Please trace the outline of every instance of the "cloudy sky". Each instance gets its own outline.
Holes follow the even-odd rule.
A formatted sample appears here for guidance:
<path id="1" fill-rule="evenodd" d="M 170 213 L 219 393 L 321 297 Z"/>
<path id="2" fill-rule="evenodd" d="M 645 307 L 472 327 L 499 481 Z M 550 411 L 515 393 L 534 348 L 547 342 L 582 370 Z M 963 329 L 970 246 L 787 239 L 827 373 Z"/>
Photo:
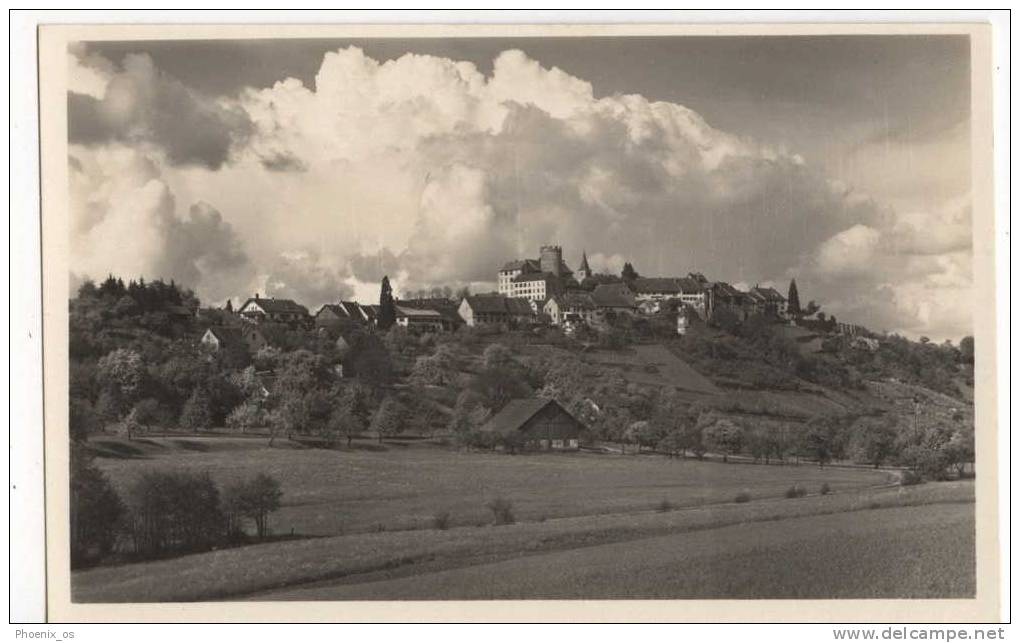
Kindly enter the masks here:
<path id="1" fill-rule="evenodd" d="M 625 259 L 647 276 L 697 272 L 742 286 L 773 283 L 783 291 L 795 276 L 803 299 L 815 299 L 839 319 L 915 336 L 956 339 L 971 332 L 971 253 L 969 45 L 965 37 L 871 37 L 308 40 L 78 43 L 70 48 L 69 117 L 73 277 L 134 276 L 175 278 L 215 305 L 260 293 L 297 299 L 312 308 L 339 297 L 375 300 L 381 275 L 388 273 L 399 291 L 437 284 L 492 289 L 497 267 L 510 258 L 535 255 L 540 244 L 559 243 L 572 267 L 586 248 L 595 270 L 618 271 Z"/>

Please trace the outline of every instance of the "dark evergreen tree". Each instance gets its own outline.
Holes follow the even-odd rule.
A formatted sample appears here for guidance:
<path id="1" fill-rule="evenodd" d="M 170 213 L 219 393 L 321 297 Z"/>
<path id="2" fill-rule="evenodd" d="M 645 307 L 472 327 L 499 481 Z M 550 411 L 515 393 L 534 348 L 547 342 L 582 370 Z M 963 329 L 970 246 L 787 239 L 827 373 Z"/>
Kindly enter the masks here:
<path id="1" fill-rule="evenodd" d="M 384 276 L 381 283 L 380 306 L 380 310 L 377 322 L 378 326 L 381 330 L 387 330 L 395 323 L 396 311 L 391 287 L 388 276 Z"/>
<path id="2" fill-rule="evenodd" d="M 788 314 L 793 315 L 798 315 L 801 311 L 800 306 L 799 295 L 795 279 L 791 279 L 788 294 L 788 301 L 787 306 Z"/>
<path id="3" fill-rule="evenodd" d="M 224 310 L 229 313 L 233 312 L 232 300 L 228 299 L 225 305 Z"/>
<path id="4" fill-rule="evenodd" d="M 639 278 L 639 275 L 630 262 L 626 262 L 623 267 L 621 274 L 622 279 L 625 281 L 631 281 L 635 279 Z"/>

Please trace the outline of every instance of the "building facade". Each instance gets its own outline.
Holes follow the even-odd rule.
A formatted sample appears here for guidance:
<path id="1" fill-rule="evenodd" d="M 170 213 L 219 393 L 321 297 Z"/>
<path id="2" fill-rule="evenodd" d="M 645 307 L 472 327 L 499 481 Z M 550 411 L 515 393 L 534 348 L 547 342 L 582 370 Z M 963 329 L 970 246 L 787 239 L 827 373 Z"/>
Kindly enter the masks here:
<path id="1" fill-rule="evenodd" d="M 287 325 L 304 324 L 310 320 L 308 309 L 292 300 L 272 298 L 261 298 L 257 292 L 254 297 L 247 300 L 238 310 L 238 315 L 242 320 L 252 323 L 260 323 L 267 322 L 289 324 Z"/>

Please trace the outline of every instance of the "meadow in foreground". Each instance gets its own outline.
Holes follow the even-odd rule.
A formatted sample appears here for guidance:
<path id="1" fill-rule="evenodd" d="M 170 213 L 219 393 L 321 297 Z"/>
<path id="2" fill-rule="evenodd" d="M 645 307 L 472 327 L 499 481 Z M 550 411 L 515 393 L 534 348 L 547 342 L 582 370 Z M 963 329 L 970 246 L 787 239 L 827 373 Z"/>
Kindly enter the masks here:
<path id="1" fill-rule="evenodd" d="M 845 514 L 852 524 L 873 517 L 877 524 L 896 516 L 897 509 L 874 511 L 881 508 L 926 505 L 958 505 L 973 529 L 973 483 L 964 481 L 892 488 L 792 499 L 758 500 L 741 504 L 732 503 L 662 512 L 651 510 L 638 513 L 577 517 L 509 525 L 361 534 L 262 544 L 159 561 L 85 570 L 71 575 L 75 602 L 148 602 L 259 598 L 394 597 L 406 590 L 397 588 L 391 594 L 329 589 L 338 584 L 417 576 L 459 567 L 504 561 L 512 566 L 532 555 L 573 550 L 592 553 L 597 547 L 621 542 L 621 549 L 633 548 L 639 557 L 648 539 L 695 532 L 707 533 L 733 525 L 743 535 L 743 556 L 756 545 L 756 534 L 774 521 L 779 534 L 786 531 L 788 539 L 772 539 L 769 546 L 783 551 L 764 551 L 764 557 L 795 561 L 801 548 L 820 555 L 849 556 L 848 561 L 889 540 L 890 534 L 865 536 L 855 553 L 837 553 L 842 541 L 825 540 L 797 539 L 795 518 L 820 515 L 818 525 L 843 518 L 831 514 Z M 901 574 L 911 560 L 896 557 L 924 539 L 926 526 L 919 523 L 892 534 L 894 544 L 874 563 L 891 574 Z M 822 573 L 822 561 L 810 568 L 823 577 L 812 581 L 825 584 L 812 590 L 818 596 L 837 591 L 844 578 Z M 973 545 L 955 536 L 942 547 L 946 557 L 973 558 Z M 706 541 L 722 562 L 727 559 L 727 549 L 710 538 Z M 620 585 L 608 584 L 592 596 L 622 590 L 629 576 L 623 575 Z M 725 574 L 727 567 L 708 562 L 704 568 L 708 575 Z M 313 583 L 324 585 L 323 594 L 293 590 L 314 590 Z M 931 507 L 923 507 L 909 516 L 922 518 Z M 808 529 L 805 533 L 812 537 L 820 532 Z M 761 575 L 752 564 L 750 574 Z"/>
<path id="2" fill-rule="evenodd" d="M 147 470 L 183 470 L 208 473 L 222 486 L 256 473 L 267 473 L 280 481 L 284 492 L 281 509 L 272 515 L 271 526 L 276 534 L 323 535 L 430 528 L 437 514 L 448 513 L 450 526 L 481 525 L 492 520 L 486 504 L 499 495 L 512 501 L 516 518 L 522 521 L 649 510 L 665 501 L 671 508 L 730 502 L 738 493 L 747 491 L 755 499 L 780 497 L 794 483 L 814 493 L 825 482 L 834 493 L 889 483 L 890 473 L 865 469 L 825 468 L 809 465 L 754 465 L 667 459 L 659 456 L 622 456 L 578 453 L 511 456 L 388 443 L 381 446 L 369 443 L 356 450 L 267 448 L 265 439 L 226 438 L 119 440 L 93 439 L 96 449 L 141 457 L 101 457 L 96 460 L 122 495 Z"/>

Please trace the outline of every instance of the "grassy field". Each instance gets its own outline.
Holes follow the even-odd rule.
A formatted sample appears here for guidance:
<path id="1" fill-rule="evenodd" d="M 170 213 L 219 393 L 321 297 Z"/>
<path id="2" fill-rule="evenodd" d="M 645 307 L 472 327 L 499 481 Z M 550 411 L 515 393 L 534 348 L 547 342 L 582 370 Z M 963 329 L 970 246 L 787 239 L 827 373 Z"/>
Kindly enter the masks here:
<path id="1" fill-rule="evenodd" d="M 107 455 L 96 460 L 122 493 L 145 471 L 175 469 L 209 473 L 221 485 L 261 471 L 280 479 L 284 490 L 283 507 L 272 516 L 271 526 L 276 534 L 322 535 L 430 528 L 436 514 L 448 511 L 452 526 L 486 524 L 492 520 L 485 503 L 500 495 L 512 501 L 517 520 L 530 521 L 563 517 L 646 511 L 665 501 L 679 508 L 732 501 L 737 492 L 747 491 L 753 499 L 780 497 L 794 482 L 815 493 L 823 482 L 837 492 L 884 484 L 891 474 L 865 469 L 818 468 L 814 466 L 729 464 L 669 459 L 658 456 L 618 456 L 577 453 L 509 456 L 504 454 L 462 453 L 430 447 L 365 444 L 353 451 L 291 448 L 283 441 L 281 448 L 268 448 L 264 439 L 224 438 L 153 438 L 144 440 L 99 439 L 94 442 L 96 450 Z"/>
<path id="2" fill-rule="evenodd" d="M 837 595 L 848 579 L 828 572 L 828 566 L 853 567 L 858 564 L 879 570 L 883 578 L 908 577 L 912 586 L 876 584 L 890 593 L 948 592 L 944 581 L 930 582 L 932 566 L 942 565 L 954 579 L 958 565 L 968 566 L 973 558 L 973 542 L 966 540 L 973 530 L 973 483 L 953 482 L 904 488 L 887 488 L 795 499 L 774 499 L 670 511 L 575 517 L 503 526 L 472 526 L 450 529 L 360 534 L 262 544 L 159 561 L 78 571 L 72 575 L 72 593 L 76 602 L 181 601 L 248 598 L 391 597 L 414 590 L 414 577 L 508 561 L 506 572 L 546 554 L 592 556 L 592 569 L 608 573 L 621 551 L 632 550 L 639 559 L 644 551 L 680 555 L 686 546 L 651 539 L 705 533 L 698 566 L 703 577 L 751 565 L 745 574 L 760 577 L 754 591 L 763 592 L 777 571 L 756 572 L 772 560 L 787 561 L 798 577 L 817 576 L 805 580 L 812 596 Z M 620 569 L 618 584 L 608 581 L 591 595 L 652 590 L 637 585 L 641 577 Z M 549 572 L 542 572 L 526 586 L 552 593 L 559 591 Z M 682 592 L 683 587 L 661 577 L 655 584 L 661 591 Z M 565 559 L 549 558 L 549 570 L 558 570 Z M 866 584 L 867 575 L 855 580 L 857 591 Z M 391 581 L 397 584 L 380 589 L 372 583 Z M 816 522 L 800 523 L 798 519 L 819 515 Z M 598 548 L 616 543 L 621 547 L 603 552 Z M 945 520 L 925 519 L 946 511 Z M 953 585 L 953 592 L 966 591 L 966 585 Z M 504 591 L 527 591 L 521 584 Z"/>
<path id="3" fill-rule="evenodd" d="M 266 600 L 438 600 L 754 598 L 963 598 L 975 596 L 975 574 L 973 506 L 961 504 L 888 509 L 798 518 L 734 526 L 540 554 L 498 562 L 362 583 L 343 582 L 268 593 L 257 597 Z"/>

